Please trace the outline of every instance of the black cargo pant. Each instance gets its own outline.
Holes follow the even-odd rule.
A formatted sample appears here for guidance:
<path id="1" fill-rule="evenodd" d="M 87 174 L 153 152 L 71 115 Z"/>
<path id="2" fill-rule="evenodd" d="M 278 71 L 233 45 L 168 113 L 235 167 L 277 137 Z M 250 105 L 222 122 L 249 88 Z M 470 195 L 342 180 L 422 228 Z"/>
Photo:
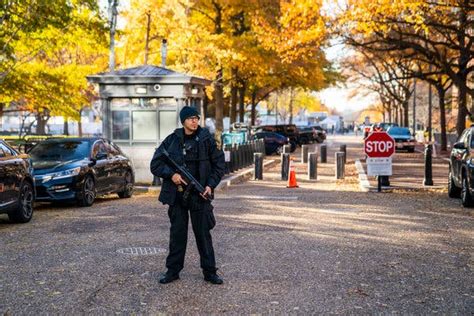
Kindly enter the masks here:
<path id="1" fill-rule="evenodd" d="M 191 218 L 192 227 L 200 256 L 200 263 L 204 274 L 212 274 L 216 272 L 216 267 L 214 251 L 210 231 L 215 225 L 215 219 L 212 210 L 212 205 L 208 202 L 199 203 L 197 207 L 195 203 L 193 208 L 182 204 L 181 199 L 177 199 L 176 203 L 169 207 L 168 213 L 171 223 L 170 234 L 169 253 L 165 263 L 169 274 L 177 274 L 183 269 L 187 242 L 189 215 Z"/>

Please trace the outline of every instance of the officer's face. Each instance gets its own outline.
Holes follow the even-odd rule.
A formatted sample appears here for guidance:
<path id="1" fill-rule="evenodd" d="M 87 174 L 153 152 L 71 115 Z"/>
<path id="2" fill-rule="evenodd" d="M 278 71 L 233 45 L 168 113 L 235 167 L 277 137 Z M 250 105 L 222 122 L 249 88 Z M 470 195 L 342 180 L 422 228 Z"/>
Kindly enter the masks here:
<path id="1" fill-rule="evenodd" d="M 188 134 L 191 134 L 196 131 L 199 125 L 199 117 L 197 116 L 193 116 L 188 118 L 184 121 L 183 126 L 185 130 Z"/>

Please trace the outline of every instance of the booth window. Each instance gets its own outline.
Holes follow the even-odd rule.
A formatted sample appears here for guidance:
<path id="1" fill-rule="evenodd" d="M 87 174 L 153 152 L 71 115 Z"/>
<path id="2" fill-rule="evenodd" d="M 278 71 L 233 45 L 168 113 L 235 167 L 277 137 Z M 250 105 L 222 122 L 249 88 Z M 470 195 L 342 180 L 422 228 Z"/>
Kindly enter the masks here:
<path id="1" fill-rule="evenodd" d="M 128 111 L 112 111 L 112 137 L 113 139 L 122 140 L 129 140 L 130 138 L 130 112 Z"/>
<path id="2" fill-rule="evenodd" d="M 155 141 L 157 138 L 157 132 L 156 128 L 157 124 L 157 116 L 156 111 L 133 111 L 133 140 L 151 140 Z"/>

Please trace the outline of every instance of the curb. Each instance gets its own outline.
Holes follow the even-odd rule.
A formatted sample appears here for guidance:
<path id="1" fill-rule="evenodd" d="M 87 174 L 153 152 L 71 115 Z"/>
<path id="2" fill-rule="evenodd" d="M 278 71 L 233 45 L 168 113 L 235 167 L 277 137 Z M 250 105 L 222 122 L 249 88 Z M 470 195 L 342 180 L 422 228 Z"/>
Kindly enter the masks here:
<path id="1" fill-rule="evenodd" d="M 355 165 L 358 173 L 359 185 L 362 191 L 365 192 L 369 192 L 370 190 L 370 184 L 368 180 L 367 176 L 363 167 L 362 164 L 359 159 L 356 159 L 355 161 Z"/>
<path id="2" fill-rule="evenodd" d="M 224 190 L 229 187 L 233 184 L 241 183 L 242 182 L 246 179 L 252 176 L 254 172 L 254 167 L 252 167 L 244 170 L 232 176 L 221 181 L 217 187 L 216 186 L 215 191 L 220 191 Z M 275 164 L 277 160 L 273 159 L 272 160 L 264 161 L 263 166 L 265 172 L 265 168 L 269 167 Z"/>
<path id="3" fill-rule="evenodd" d="M 215 189 L 215 191 L 220 191 L 224 190 L 229 187 L 233 184 L 240 183 L 249 178 L 253 175 L 254 171 L 254 167 L 252 166 L 228 177 L 223 179 Z M 140 185 L 142 186 L 134 186 L 134 191 L 137 193 L 154 193 L 159 194 L 161 190 L 161 186 L 146 186 Z M 273 165 L 277 162 L 273 158 L 272 160 L 264 161 L 263 165 L 263 169 L 264 169 Z"/>

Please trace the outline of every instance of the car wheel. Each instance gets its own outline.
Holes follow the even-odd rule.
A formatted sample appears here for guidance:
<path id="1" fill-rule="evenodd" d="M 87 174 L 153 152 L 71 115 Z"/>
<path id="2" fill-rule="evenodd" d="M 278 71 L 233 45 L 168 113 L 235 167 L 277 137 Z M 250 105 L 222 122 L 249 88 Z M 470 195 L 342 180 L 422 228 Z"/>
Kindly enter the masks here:
<path id="1" fill-rule="evenodd" d="M 451 170 L 451 168 L 450 168 L 448 176 L 448 196 L 451 198 L 458 198 L 460 197 L 461 189 L 459 188 L 455 185 Z"/>
<path id="2" fill-rule="evenodd" d="M 117 193 L 120 198 L 128 198 L 132 197 L 133 193 L 134 186 L 133 179 L 132 175 L 130 171 L 127 171 L 127 172 L 124 178 L 124 190 L 120 192 Z"/>
<path id="3" fill-rule="evenodd" d="M 474 203 L 472 196 L 469 189 L 469 183 L 468 179 L 466 175 L 464 175 L 462 181 L 462 186 L 461 195 L 462 205 L 465 207 L 472 207 Z"/>
<path id="4" fill-rule="evenodd" d="M 30 221 L 32 217 L 33 213 L 34 192 L 31 184 L 25 181 L 22 185 L 20 189 L 20 193 L 19 198 L 18 205 L 17 209 L 13 211 L 8 214 L 10 221 L 21 223 L 25 223 Z"/>
<path id="5" fill-rule="evenodd" d="M 78 204 L 81 206 L 87 207 L 93 205 L 94 202 L 96 197 L 96 191 L 94 179 L 89 175 L 87 175 L 84 180 L 78 199 Z"/>

